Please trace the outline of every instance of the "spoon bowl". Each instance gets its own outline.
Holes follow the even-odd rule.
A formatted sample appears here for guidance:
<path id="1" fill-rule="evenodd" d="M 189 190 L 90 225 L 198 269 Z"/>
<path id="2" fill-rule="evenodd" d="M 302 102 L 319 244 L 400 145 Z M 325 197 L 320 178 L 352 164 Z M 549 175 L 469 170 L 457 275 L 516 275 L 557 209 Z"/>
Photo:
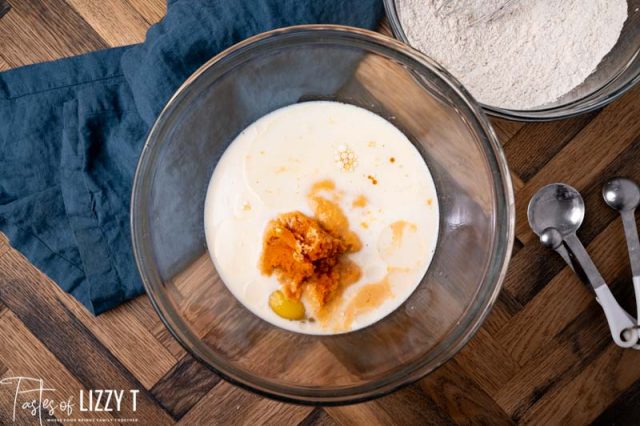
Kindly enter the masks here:
<path id="1" fill-rule="evenodd" d="M 628 211 L 635 210 L 640 203 L 640 189 L 636 183 L 626 178 L 614 178 L 605 183 L 602 192 L 605 202 L 612 208 L 619 211 Z"/>
<path id="2" fill-rule="evenodd" d="M 534 196 L 531 200 L 528 207 L 528 220 L 532 229 L 538 236 L 542 237 L 544 231 L 553 228 L 563 237 L 575 233 L 582 223 L 585 215 L 585 207 L 583 199 L 576 189 L 568 185 L 560 183 L 554 183 L 541 188 Z"/>

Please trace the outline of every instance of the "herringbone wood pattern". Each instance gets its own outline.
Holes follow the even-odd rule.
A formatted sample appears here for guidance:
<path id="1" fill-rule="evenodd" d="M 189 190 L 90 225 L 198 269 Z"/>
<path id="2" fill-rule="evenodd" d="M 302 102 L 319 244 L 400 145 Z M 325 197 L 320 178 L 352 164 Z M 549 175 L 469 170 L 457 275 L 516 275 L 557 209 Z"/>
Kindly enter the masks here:
<path id="1" fill-rule="evenodd" d="M 510 161 L 517 198 L 517 240 L 506 284 L 491 315 L 475 338 L 451 361 L 420 382 L 374 402 L 344 407 L 318 408 L 289 405 L 265 399 L 231 386 L 185 353 L 164 328 L 145 296 L 95 319 L 27 261 L 0 235 L 0 378 L 21 375 L 37 375 L 54 387 L 76 395 L 79 389 L 142 388 L 137 414 L 143 424 L 300 424 L 311 425 L 350 424 L 499 424 L 522 423 L 547 424 L 637 424 L 640 413 L 640 354 L 630 350 L 623 351 L 613 346 L 601 311 L 591 294 L 558 258 L 541 248 L 526 225 L 526 204 L 533 193 L 546 182 L 563 181 L 575 186 L 584 194 L 589 213 L 579 234 L 621 303 L 633 312 L 630 276 L 622 228 L 616 214 L 604 206 L 599 194 L 603 181 L 615 175 L 625 175 L 640 181 L 640 86 L 601 111 L 569 120 L 538 124 L 527 124 L 492 120 Z M 12 10 L 0 20 L 0 70 L 143 40 L 146 29 L 164 15 L 165 0 L 9 0 Z M 0 391 L 0 424 L 11 422 L 12 395 Z M 113 418 L 113 413 L 94 413 L 95 417 Z"/>

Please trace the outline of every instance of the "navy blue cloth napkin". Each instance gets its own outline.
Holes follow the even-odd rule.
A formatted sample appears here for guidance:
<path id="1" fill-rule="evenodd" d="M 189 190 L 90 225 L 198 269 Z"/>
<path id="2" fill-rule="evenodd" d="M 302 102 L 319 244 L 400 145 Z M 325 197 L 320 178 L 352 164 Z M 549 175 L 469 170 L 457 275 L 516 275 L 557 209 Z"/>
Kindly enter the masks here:
<path id="1" fill-rule="evenodd" d="M 0 74 L 0 230 L 8 235 L 12 245 L 94 314 L 99 314 L 141 293 L 143 289 L 132 254 L 129 225 L 129 203 L 133 174 L 147 131 L 170 96 L 184 80 L 204 62 L 225 48 L 247 37 L 273 28 L 306 23 L 334 23 L 374 29 L 383 16 L 381 0 L 168 0 L 168 16 L 150 29 L 143 44 L 101 51 L 62 60 L 14 69 Z"/>

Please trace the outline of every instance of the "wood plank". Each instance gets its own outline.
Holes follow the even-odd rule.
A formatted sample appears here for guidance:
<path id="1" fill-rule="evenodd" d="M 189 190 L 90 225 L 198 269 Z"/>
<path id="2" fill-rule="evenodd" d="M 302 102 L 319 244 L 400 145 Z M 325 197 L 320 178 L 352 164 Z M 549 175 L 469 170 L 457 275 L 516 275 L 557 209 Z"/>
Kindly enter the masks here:
<path id="1" fill-rule="evenodd" d="M 202 364 L 197 361 L 190 355 L 187 355 L 177 363 L 172 370 L 165 375 L 151 390 L 151 392 L 164 409 L 170 413 L 174 419 L 180 419 L 214 387 L 222 379 Z"/>
<path id="2" fill-rule="evenodd" d="M 429 396 L 422 391 L 419 385 L 412 385 L 373 401 L 353 405 L 333 407 L 325 407 L 324 409 L 331 418 L 339 424 L 358 425 L 395 425 L 400 424 L 445 425 L 452 424 L 452 420 L 433 402 Z"/>
<path id="3" fill-rule="evenodd" d="M 527 183 L 516 195 L 516 236 L 524 243 L 534 240 L 534 236 L 528 225 L 526 215 L 526 207 L 531 197 L 540 187 L 553 182 L 564 182 L 576 187 L 579 191 L 583 189 L 592 181 L 632 143 L 637 139 L 640 132 L 640 122 L 637 118 L 640 114 L 640 86 L 637 86 L 616 102 L 611 104 L 599 113 L 587 126 L 532 178 Z"/>
<path id="4" fill-rule="evenodd" d="M 580 424 L 587 424 L 593 420 L 612 402 L 628 388 L 640 378 L 640 353 L 634 350 L 625 350 L 615 346 L 609 346 L 606 351 L 587 367 L 572 381 L 543 397 L 539 403 L 526 413 L 522 420 L 526 424 Z"/>
<path id="5" fill-rule="evenodd" d="M 124 305 L 122 309 L 126 310 L 127 315 L 137 319 L 146 329 L 151 330 L 158 324 L 162 322 L 150 302 L 150 301 L 146 293 L 131 300 Z"/>
<path id="6" fill-rule="evenodd" d="M 524 187 L 525 183 L 522 179 L 517 173 L 512 170 L 510 170 L 510 175 L 514 192 L 515 193 Z"/>
<path id="7" fill-rule="evenodd" d="M 390 26 L 388 20 L 386 16 L 384 16 L 379 26 L 376 30 L 378 32 L 389 37 L 394 37 Z"/>
<path id="8" fill-rule="evenodd" d="M 176 340 L 168 329 L 161 322 L 149 331 L 155 336 L 157 341 L 171 353 L 175 357 L 173 358 L 179 359 L 186 355 L 187 353 L 183 346 Z"/>
<path id="9" fill-rule="evenodd" d="M 556 276 L 564 270 L 567 266 L 560 256 L 542 246 L 538 241 L 531 241 L 522 248 L 517 254 L 512 257 L 509 267 L 509 271 L 504 283 L 504 289 L 520 306 L 524 306 L 536 296 Z"/>
<path id="10" fill-rule="evenodd" d="M 394 421 L 390 424 L 397 425 L 448 425 L 453 424 L 452 419 L 444 412 L 439 407 L 427 394 L 423 392 L 419 384 L 415 384 L 404 388 L 371 403 L 377 406 L 376 411 L 379 413 L 383 411 Z"/>
<path id="11" fill-rule="evenodd" d="M 10 312 L 2 302 L 0 299 L 0 323 L 2 322 L 5 315 L 9 315 Z M 0 359 L 0 377 L 4 375 L 8 370 L 7 366 L 3 364 L 2 359 Z"/>
<path id="12" fill-rule="evenodd" d="M 15 400 L 14 393 L 14 378 L 20 376 L 10 370 L 5 370 L 0 376 L 0 381 L 9 381 L 10 383 L 4 385 L 0 384 L 0 408 L 0 425 L 26 425 L 39 424 L 38 417 L 33 416 L 28 410 L 23 410 L 19 404 L 16 409 L 15 416 L 13 410 Z M 52 424 L 59 424 L 54 416 L 49 415 L 48 411 L 44 411 L 42 416 L 43 424 L 49 425 Z M 21 398 L 20 403 L 27 402 L 26 398 Z"/>
<path id="13" fill-rule="evenodd" d="M 7 253 L 11 249 L 8 238 L 2 233 L 0 231 L 0 257 L 1 257 Z"/>
<path id="14" fill-rule="evenodd" d="M 62 302 L 67 310 L 91 332 L 146 388 L 150 388 L 176 364 L 177 360 L 173 356 L 139 321 L 127 315 L 127 303 L 98 317 L 91 316 L 81 304 L 68 294 L 64 292 L 53 282 L 45 278 L 35 269 L 30 266 L 27 260 L 18 253 L 14 251 L 8 260 L 14 265 L 13 269 L 16 273 L 9 272 L 4 277 L 21 282 L 25 276 L 34 281 L 41 281 L 38 291 L 46 293 L 51 299 Z M 142 352 L 145 356 L 139 356 Z"/>
<path id="15" fill-rule="evenodd" d="M 234 386 L 225 381 L 221 381 L 177 423 L 188 426 L 202 424 L 224 425 L 229 424 L 244 424 L 248 425 L 259 424 L 266 424 L 281 425 L 296 424 L 304 420 L 313 409 L 312 407 L 288 404 L 264 398 Z"/>
<path id="16" fill-rule="evenodd" d="M 518 363 L 522 364 L 567 324 L 588 306 L 593 297 L 592 293 L 585 288 L 570 269 L 566 269 L 547 285 L 533 301 L 525 306 L 521 312 L 514 317 L 507 327 L 497 336 L 499 340 Z"/>
<path id="17" fill-rule="evenodd" d="M 385 411 L 380 409 L 375 402 L 371 402 L 351 405 L 340 407 L 324 407 L 325 412 L 337 423 L 343 425 L 389 425 L 393 424 L 394 419 L 389 416 Z"/>
<path id="18" fill-rule="evenodd" d="M 32 0 L 9 0 L 13 10 L 0 20 L 0 51 L 4 60 L 12 67 L 30 64 L 88 52 L 109 46 L 64 0 L 50 0 L 46 1 Z"/>
<path id="19" fill-rule="evenodd" d="M 4 377 L 26 377 L 44 380 L 44 385 L 57 391 L 48 393 L 43 396 L 58 400 L 65 400 L 73 396 L 77 404 L 80 389 L 87 392 L 86 387 L 61 363 L 57 359 L 23 324 L 16 316 L 11 313 L 2 317 L 0 321 L 0 357 L 6 364 L 12 375 Z M 109 413 L 102 412 L 89 412 L 81 414 L 84 419 L 114 419 Z M 21 416 L 16 418 L 17 424 L 32 424 L 34 418 L 23 410 L 19 410 Z M 0 400 L 0 413 L 13 406 L 13 401 Z M 5 398 L 7 394 L 14 396 L 13 388 L 11 392 L 7 391 L 11 385 L 1 385 L 0 394 Z M 13 422 L 7 422 L 2 424 L 13 424 Z"/>
<path id="20" fill-rule="evenodd" d="M 153 397 L 113 354 L 111 354 L 84 324 L 80 321 L 58 296 L 59 291 L 53 284 L 33 268 L 28 266 L 27 261 L 11 252 L 0 258 L 0 297 L 9 308 L 44 345 L 87 389 L 100 389 L 111 388 L 140 390 L 138 399 L 140 403 L 136 414 L 126 410 L 119 414 L 125 417 L 130 417 L 135 414 L 153 423 L 166 424 L 170 421 L 170 416 L 155 404 Z M 152 359 L 153 354 L 143 353 L 145 357 Z"/>
<path id="21" fill-rule="evenodd" d="M 528 181 L 580 132 L 598 114 L 597 113 L 585 114 L 575 118 L 539 123 L 533 123 L 520 127 L 520 131 L 507 141 L 504 148 L 510 167 L 523 181 Z"/>
<path id="22" fill-rule="evenodd" d="M 127 311 L 126 315 L 134 318 L 143 325 L 166 350 L 177 360 L 181 359 L 186 355 L 186 351 L 173 337 L 169 331 L 164 325 L 156 312 L 152 306 L 147 295 L 141 295 L 123 306 L 122 309 Z"/>
<path id="23" fill-rule="evenodd" d="M 477 424 L 482 424 L 498 426 L 511 424 L 511 421 L 489 395 L 485 392 L 461 370 L 459 363 L 454 359 L 435 371 L 420 382 L 421 388 L 444 412 L 448 414 L 455 423 L 460 425 Z"/>
<path id="24" fill-rule="evenodd" d="M 147 30 L 150 25 L 130 3 L 126 0 L 109 0 L 97 1 L 75 0 L 65 0 L 93 29 L 110 47 L 113 47 L 138 43 L 143 41 Z"/>
<path id="25" fill-rule="evenodd" d="M 512 257 L 516 255 L 524 246 L 523 242 L 522 244 L 517 238 L 513 240 L 515 241 L 514 242 L 512 252 Z M 511 298 L 514 300 L 516 299 Z"/>
<path id="26" fill-rule="evenodd" d="M 299 423 L 299 426 L 336 426 L 338 425 L 335 420 L 328 415 L 322 408 L 316 407 L 303 421 Z"/>
<path id="27" fill-rule="evenodd" d="M 524 127 L 525 127 L 525 123 L 508 120 L 503 119 L 495 117 L 491 117 L 490 121 L 497 135 L 499 140 L 503 145 L 507 144 L 509 140 L 513 137 Z"/>
<path id="28" fill-rule="evenodd" d="M 517 374 L 496 393 L 492 395 L 497 404 L 510 416 L 517 421 L 535 404 L 547 393 L 564 386 L 569 382 L 601 353 L 612 344 L 607 324 L 601 320 L 601 314 L 596 305 L 591 309 L 587 309 L 567 327 L 550 341 L 524 364 Z M 594 300 L 592 304 L 597 305 Z"/>
<path id="29" fill-rule="evenodd" d="M 500 344 L 485 330 L 481 329 L 474 337 L 456 356 L 456 360 L 466 375 L 476 382 L 487 394 L 492 395 L 496 393 L 517 371 L 519 366 Z"/>
<path id="30" fill-rule="evenodd" d="M 595 419 L 592 425 L 597 426 L 622 425 L 632 425 L 637 423 L 640 415 L 640 380 L 638 380 L 615 400 L 608 408 Z"/>
<path id="31" fill-rule="evenodd" d="M 522 306 L 510 295 L 508 291 L 503 289 L 500 293 L 496 302 L 489 315 L 482 326 L 489 334 L 494 335 L 498 333 L 504 326 L 508 324 L 511 319 L 516 313 L 522 309 Z"/>
<path id="32" fill-rule="evenodd" d="M 586 309 L 600 309 L 591 303 L 594 299 L 593 293 L 578 279 L 571 269 L 566 267 L 529 303 L 519 312 L 497 337 L 514 359 L 521 364 L 525 362 L 581 313 Z M 610 282 L 628 275 L 628 264 L 618 261 L 611 261 L 611 259 L 624 259 L 626 255 L 626 247 L 621 222 L 615 221 L 588 246 L 588 250 L 604 278 Z M 603 313 L 600 321 L 605 321 Z"/>
<path id="33" fill-rule="evenodd" d="M 139 322 L 127 314 L 126 304 L 105 313 L 97 317 L 90 315 L 83 306 L 66 294 L 60 293 L 58 296 L 69 309 L 114 356 L 148 389 L 158 382 L 163 376 L 173 368 L 177 361 L 169 351 Z"/>
<path id="34" fill-rule="evenodd" d="M 155 24 L 166 15 L 166 0 L 126 0 L 145 20 L 149 25 Z"/>

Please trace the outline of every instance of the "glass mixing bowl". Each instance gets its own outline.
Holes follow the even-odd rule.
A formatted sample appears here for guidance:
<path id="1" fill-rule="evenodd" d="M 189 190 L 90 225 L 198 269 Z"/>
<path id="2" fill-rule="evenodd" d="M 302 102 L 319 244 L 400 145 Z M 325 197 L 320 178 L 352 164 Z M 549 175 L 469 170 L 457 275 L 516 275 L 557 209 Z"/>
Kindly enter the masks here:
<path id="1" fill-rule="evenodd" d="M 522 110 L 507 109 L 492 105 L 481 104 L 487 113 L 496 116 L 513 120 L 530 121 L 542 121 L 566 118 L 574 116 L 601 108 L 621 96 L 633 87 L 640 79 L 640 0 L 627 0 L 628 6 L 628 16 L 616 45 L 603 59 L 594 72 L 581 84 L 555 102 L 538 109 Z M 397 5 L 398 0 L 383 0 L 387 15 L 393 34 L 405 43 L 410 44 L 400 22 Z M 425 7 L 429 7 L 426 0 Z"/>
<path id="2" fill-rule="evenodd" d="M 380 396 L 424 376 L 456 353 L 473 335 L 489 311 L 501 287 L 513 243 L 514 227 L 514 199 L 506 162 L 495 135 L 480 107 L 451 76 L 423 55 L 393 39 L 364 30 L 334 26 L 302 26 L 270 31 L 247 40 L 214 57 L 193 74 L 170 100 L 150 132 L 137 169 L 132 196 L 131 223 L 135 257 L 149 297 L 167 327 L 189 352 L 229 381 L 267 396 L 295 402 L 333 404 L 354 402 Z M 286 105 L 313 100 L 335 100 L 363 107 L 382 116 L 404 131 L 428 164 L 436 184 L 440 208 L 439 241 L 432 264 L 417 289 L 403 305 L 381 321 L 359 331 L 333 336 L 312 336 L 285 331 L 258 318 L 237 301 L 222 282 L 207 251 L 203 221 L 205 197 L 212 172 L 225 149 L 239 132 L 263 115 Z"/>

